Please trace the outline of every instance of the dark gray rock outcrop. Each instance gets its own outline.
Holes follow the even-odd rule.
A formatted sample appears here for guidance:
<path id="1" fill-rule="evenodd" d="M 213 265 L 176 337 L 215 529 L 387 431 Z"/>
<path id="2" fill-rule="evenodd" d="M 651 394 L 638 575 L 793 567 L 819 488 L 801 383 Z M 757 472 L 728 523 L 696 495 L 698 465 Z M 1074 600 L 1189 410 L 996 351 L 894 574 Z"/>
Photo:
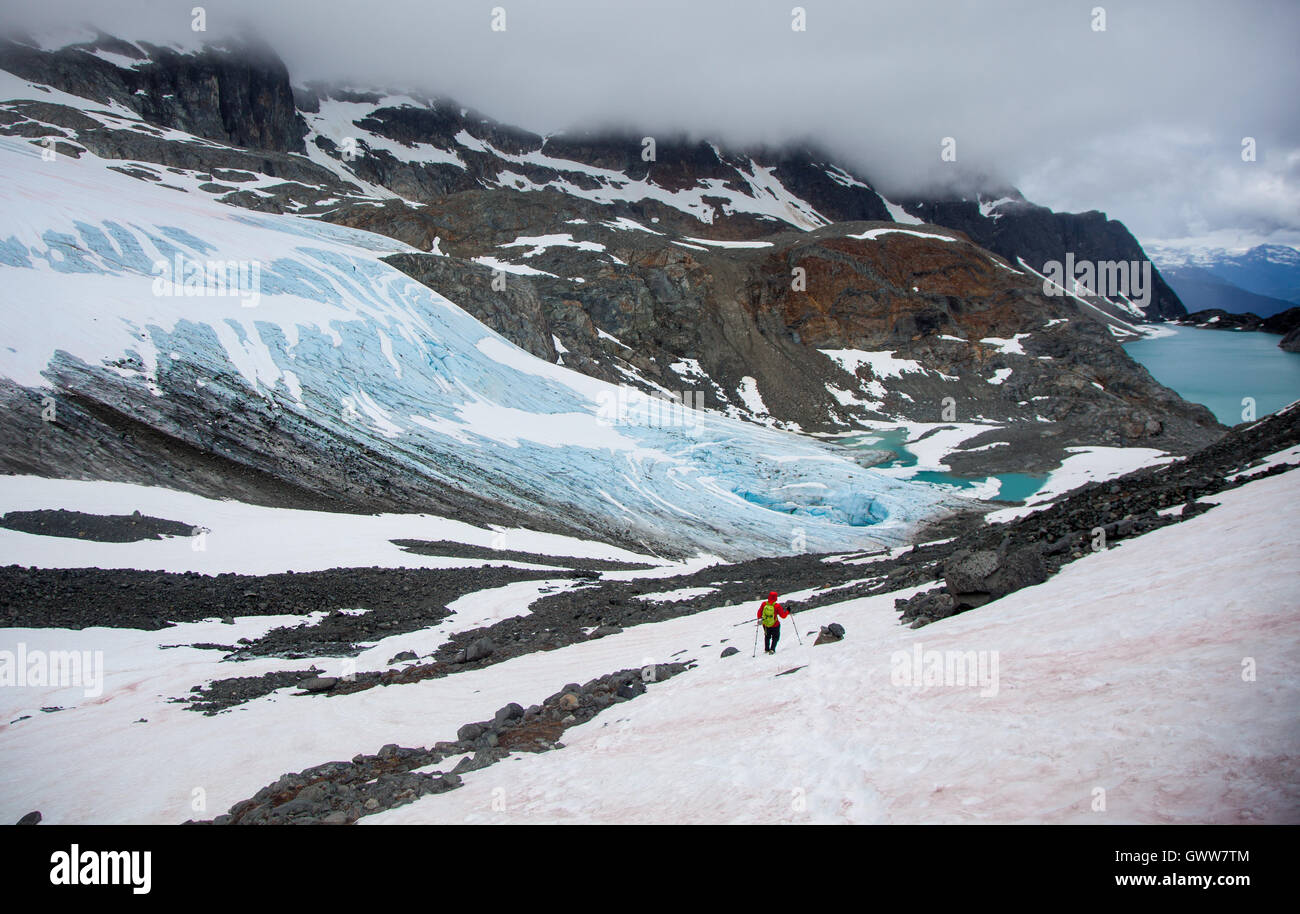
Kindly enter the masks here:
<path id="1" fill-rule="evenodd" d="M 427 748 L 409 748 L 387 743 L 375 755 L 358 754 L 349 761 L 331 761 L 282 776 L 212 820 L 185 824 L 352 824 L 362 817 L 406 805 L 424 796 L 440 794 L 462 786 L 461 774 L 486 768 L 516 752 L 546 752 L 564 748 L 559 738 L 567 728 L 591 720 L 606 708 L 644 694 L 648 683 L 663 681 L 692 668 L 687 663 L 658 664 L 643 670 L 623 670 L 596 678 L 580 686 L 573 684 L 525 711 L 517 702 L 500 709 L 492 721 L 470 722 L 458 728 L 456 741 L 444 741 Z M 464 756 L 449 772 L 424 770 L 459 755 Z"/>
<path id="2" fill-rule="evenodd" d="M 168 48 L 142 43 L 137 45 L 101 34 L 97 40 L 46 52 L 7 38 L 0 41 L 0 68 L 30 80 L 96 101 L 114 101 L 136 112 L 149 122 L 235 146 L 279 152 L 303 152 L 305 125 L 296 109 L 287 69 L 273 49 L 254 38 L 211 45 L 196 54 L 182 54 Z M 119 67 L 90 53 L 100 49 L 139 61 L 134 67 Z"/>
<path id="3" fill-rule="evenodd" d="M 1005 257 L 1014 264 L 1019 257 L 1040 273 L 1048 261 L 1064 262 L 1067 252 L 1078 261 L 1100 261 L 1149 262 L 1146 253 L 1124 224 L 1097 211 L 1078 213 L 1059 213 L 1023 200 L 1017 191 L 1008 190 L 1018 201 L 1000 206 L 995 213 L 984 214 L 978 201 L 944 199 L 903 203 L 907 212 L 930 223 L 946 226 L 963 232 L 976 243 Z M 1167 320 L 1179 318 L 1186 313 L 1185 306 L 1153 265 L 1151 272 L 1153 288 L 1151 302 L 1143 309 L 1149 320 Z"/>
<path id="4" fill-rule="evenodd" d="M 1047 579 L 1048 573 L 1041 557 L 1041 550 L 1034 546 L 1027 546 L 1014 550 L 981 550 L 957 554 L 944 565 L 945 584 L 957 610 L 980 606 L 1027 586 L 1040 583 Z"/>

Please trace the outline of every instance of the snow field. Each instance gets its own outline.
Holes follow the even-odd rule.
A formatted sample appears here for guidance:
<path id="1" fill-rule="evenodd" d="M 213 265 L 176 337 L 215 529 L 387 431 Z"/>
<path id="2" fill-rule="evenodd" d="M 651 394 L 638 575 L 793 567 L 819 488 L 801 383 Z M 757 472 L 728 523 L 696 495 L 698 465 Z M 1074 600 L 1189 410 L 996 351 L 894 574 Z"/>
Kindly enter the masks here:
<path id="1" fill-rule="evenodd" d="M 786 622 L 778 655 L 750 660 L 747 627 L 729 630 L 742 656 L 718 659 L 726 611 L 708 613 L 604 638 L 603 650 L 623 642 L 633 655 L 651 643 L 691 645 L 702 665 L 564 734 L 565 749 L 467 774 L 464 788 L 367 819 L 368 823 L 842 822 L 1260 823 L 1300 821 L 1300 792 L 1291 776 L 1300 755 L 1300 589 L 1293 571 L 1300 539 L 1299 474 L 1290 473 L 1218 495 L 1212 512 L 1073 563 L 1052 579 L 983 608 L 915 631 L 898 626 L 891 611 L 894 594 L 825 607 L 795 616 L 803 633 L 834 620 L 848 629 L 844 642 L 817 647 L 796 645 Z M 977 687 L 893 685 L 893 656 L 921 645 L 922 651 L 997 652 L 997 695 Z M 1257 680 L 1242 681 L 1243 657 L 1257 663 Z M 504 788 L 504 811 L 491 804 L 497 787 Z"/>

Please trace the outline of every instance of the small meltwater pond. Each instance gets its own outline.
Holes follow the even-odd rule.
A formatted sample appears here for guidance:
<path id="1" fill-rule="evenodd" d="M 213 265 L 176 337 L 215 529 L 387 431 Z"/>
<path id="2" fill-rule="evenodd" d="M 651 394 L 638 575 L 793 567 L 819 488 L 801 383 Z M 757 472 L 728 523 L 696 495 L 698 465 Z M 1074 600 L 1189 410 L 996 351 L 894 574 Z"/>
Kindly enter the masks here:
<path id="1" fill-rule="evenodd" d="M 998 491 L 989 500 L 1003 502 L 1021 502 L 1037 492 L 1045 483 L 1047 475 L 1034 475 L 1019 473 L 1007 473 L 990 477 L 998 480 L 1000 484 Z M 960 488 L 973 488 L 983 483 L 985 478 L 970 478 L 960 477 L 944 471 L 920 471 L 910 478 L 933 483 L 956 486 Z"/>
<path id="2" fill-rule="evenodd" d="M 965 489 L 983 487 L 989 479 L 996 479 L 1000 485 L 996 493 L 989 496 L 990 500 L 1002 502 L 1020 502 L 1030 497 L 1042 488 L 1047 479 L 1047 474 L 1006 473 L 987 477 L 963 477 L 947 471 L 931 470 L 919 470 L 906 477 L 913 480 Z M 889 452 L 895 456 L 875 466 L 882 469 L 914 467 L 918 462 L 917 456 L 906 447 L 912 431 L 904 426 L 848 436 L 839 440 L 844 446 Z"/>

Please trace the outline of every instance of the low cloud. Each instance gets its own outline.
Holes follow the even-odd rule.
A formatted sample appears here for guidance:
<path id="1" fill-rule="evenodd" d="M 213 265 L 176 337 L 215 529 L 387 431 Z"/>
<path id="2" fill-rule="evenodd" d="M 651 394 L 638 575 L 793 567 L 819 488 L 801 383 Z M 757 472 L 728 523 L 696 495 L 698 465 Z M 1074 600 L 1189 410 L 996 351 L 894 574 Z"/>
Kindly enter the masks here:
<path id="1" fill-rule="evenodd" d="M 249 27 L 279 51 L 297 82 L 317 79 L 422 90 L 451 97 L 491 117 L 541 133 L 606 124 L 634 125 L 648 133 L 684 132 L 730 144 L 779 143 L 811 137 L 897 196 L 924 191 L 960 172 L 1016 185 L 1031 199 L 1060 210 L 1099 209 L 1126 222 L 1140 238 L 1300 232 L 1300 125 L 1293 96 L 1300 74 L 1294 41 L 1300 30 L 1300 5 L 1286 0 L 1222 3 L 1175 0 L 1076 4 L 937 0 L 893 4 L 805 0 L 806 32 L 791 29 L 793 2 L 766 0 L 743 4 L 674 0 L 648 5 L 589 0 L 495 0 L 483 3 L 418 0 L 281 2 L 225 0 L 204 5 L 210 36 Z M 5 11 L 10 24 L 39 30 L 85 21 L 125 38 L 189 38 L 193 2 L 54 0 L 29 9 Z M 1257 161 L 1242 162 L 1242 137 L 1255 138 Z M 939 160 L 942 142 L 955 140 L 957 165 Z M 505 32 L 490 28 L 495 7 L 505 9 Z M 1105 31 L 1096 30 L 1098 6 L 1105 9 Z"/>

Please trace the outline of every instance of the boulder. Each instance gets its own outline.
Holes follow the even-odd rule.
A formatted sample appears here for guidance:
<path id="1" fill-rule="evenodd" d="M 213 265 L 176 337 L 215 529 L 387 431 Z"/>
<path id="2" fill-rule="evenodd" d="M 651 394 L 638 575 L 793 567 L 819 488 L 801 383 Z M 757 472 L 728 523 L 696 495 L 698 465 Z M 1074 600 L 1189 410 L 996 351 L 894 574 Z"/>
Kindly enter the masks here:
<path id="1" fill-rule="evenodd" d="M 466 742 L 472 742 L 484 733 L 487 728 L 483 724 L 477 723 L 469 723 L 460 727 L 457 732 L 457 737 L 459 741 Z"/>
<path id="2" fill-rule="evenodd" d="M 739 654 L 740 652 L 735 646 L 729 646 L 722 651 L 720 655 L 723 658 Z"/>
<path id="3" fill-rule="evenodd" d="M 942 590 L 934 590 L 917 594 L 910 598 L 895 600 L 895 608 L 902 613 L 902 622 L 920 621 L 924 624 L 951 616 L 958 611 L 956 602 L 951 594 Z"/>
<path id="4" fill-rule="evenodd" d="M 646 686 L 640 679 L 632 679 L 618 687 L 615 693 L 619 698 L 626 699 L 630 699 L 642 694 L 646 691 Z"/>
<path id="5" fill-rule="evenodd" d="M 814 642 L 814 646 L 837 642 L 843 639 L 845 632 L 843 626 L 838 623 L 831 623 L 830 625 L 821 627 L 819 634 Z"/>
<path id="6" fill-rule="evenodd" d="M 954 602 L 954 611 L 980 606 L 1027 586 L 1041 583 L 1049 577 L 1038 546 L 1027 546 L 1014 550 L 988 550 L 962 551 L 953 556 L 945 565 L 945 585 Z"/>
<path id="7" fill-rule="evenodd" d="M 993 550 L 961 551 L 951 557 L 945 565 L 945 583 L 950 593 L 955 595 L 982 591 L 987 580 L 995 573 L 999 566 L 998 553 Z"/>
<path id="8" fill-rule="evenodd" d="M 309 678 L 298 683 L 298 687 L 308 692 L 320 692 L 327 691 L 336 686 L 339 681 L 337 677 L 318 677 Z"/>
<path id="9" fill-rule="evenodd" d="M 443 790 L 450 790 L 461 786 L 462 780 L 458 775 L 453 772 L 442 775 L 439 781 L 439 787 Z"/>
<path id="10" fill-rule="evenodd" d="M 678 672 L 673 668 L 673 664 L 654 664 L 656 665 L 644 667 L 641 672 L 643 682 L 653 682 L 670 678 Z"/>
<path id="11" fill-rule="evenodd" d="M 499 727 L 504 725 L 509 722 L 515 721 L 523 718 L 525 712 L 520 704 L 512 702 L 498 710 L 494 717 L 495 724 Z"/>
<path id="12" fill-rule="evenodd" d="M 307 786 L 297 794 L 297 799 L 306 804 L 316 805 L 326 799 L 327 793 L 327 788 L 324 784 L 318 783 Z"/>
<path id="13" fill-rule="evenodd" d="M 473 771 L 483 766 L 476 756 L 469 756 L 467 755 L 458 762 L 454 767 L 451 774 L 458 775 L 462 772 Z"/>
<path id="14" fill-rule="evenodd" d="M 42 819 L 42 814 L 38 811 L 33 811 L 21 817 L 17 822 L 16 825 L 34 825 L 39 824 Z"/>
<path id="15" fill-rule="evenodd" d="M 465 651 L 465 662 L 471 662 L 485 658 L 494 652 L 495 646 L 491 640 L 485 637 L 475 641 L 468 646 Z"/>

